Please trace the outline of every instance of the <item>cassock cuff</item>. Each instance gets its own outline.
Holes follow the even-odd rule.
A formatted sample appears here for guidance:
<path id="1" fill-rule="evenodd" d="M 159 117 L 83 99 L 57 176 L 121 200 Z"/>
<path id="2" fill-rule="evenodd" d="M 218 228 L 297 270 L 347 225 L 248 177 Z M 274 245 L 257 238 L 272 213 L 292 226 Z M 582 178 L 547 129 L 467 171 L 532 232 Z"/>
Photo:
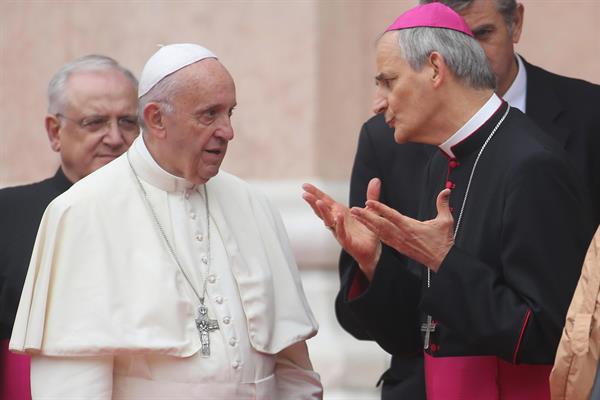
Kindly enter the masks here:
<path id="1" fill-rule="evenodd" d="M 369 286 L 369 282 L 365 274 L 358 268 L 355 274 L 351 285 L 349 289 L 348 294 L 347 301 L 351 301 L 355 299 L 365 292 Z"/>

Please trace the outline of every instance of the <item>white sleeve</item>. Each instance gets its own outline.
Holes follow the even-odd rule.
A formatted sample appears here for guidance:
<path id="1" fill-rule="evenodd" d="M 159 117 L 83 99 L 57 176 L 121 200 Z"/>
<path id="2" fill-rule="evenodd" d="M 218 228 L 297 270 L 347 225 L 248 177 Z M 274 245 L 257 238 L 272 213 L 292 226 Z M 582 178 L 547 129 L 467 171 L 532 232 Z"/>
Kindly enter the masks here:
<path id="1" fill-rule="evenodd" d="M 113 367 L 113 356 L 81 357 L 65 357 L 31 356 L 31 382 L 32 400 L 112 400 Z"/>
<path id="2" fill-rule="evenodd" d="M 275 373 L 277 381 L 278 393 L 280 399 L 293 400 L 319 400 L 323 398 L 323 390 L 319 375 L 313 370 L 309 357 L 306 342 L 302 341 L 287 348 L 276 354 L 275 359 L 276 360 Z"/>

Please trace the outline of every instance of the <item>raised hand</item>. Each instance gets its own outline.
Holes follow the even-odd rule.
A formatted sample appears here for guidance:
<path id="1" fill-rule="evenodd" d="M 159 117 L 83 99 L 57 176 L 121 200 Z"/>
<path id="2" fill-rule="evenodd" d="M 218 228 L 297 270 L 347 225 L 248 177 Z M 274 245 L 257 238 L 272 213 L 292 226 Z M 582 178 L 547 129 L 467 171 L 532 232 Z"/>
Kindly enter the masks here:
<path id="1" fill-rule="evenodd" d="M 340 244 L 357 262 L 367 277 L 371 279 L 381 251 L 381 245 L 377 236 L 352 216 L 348 207 L 336 201 L 313 185 L 307 183 L 302 186 L 304 190 L 303 199 L 310 205 L 314 212 L 330 230 Z M 382 182 L 375 178 L 370 181 L 367 191 L 367 200 L 378 201 Z"/>
<path id="2" fill-rule="evenodd" d="M 352 215 L 378 237 L 381 241 L 410 258 L 426 266 L 436 272 L 447 254 L 454 243 L 453 234 L 454 221 L 449 208 L 449 201 L 450 189 L 445 189 L 437 196 L 436 205 L 438 214 L 434 219 L 423 222 L 410 218 L 383 204 L 378 201 L 368 200 L 365 208 L 354 207 L 351 211 Z"/>

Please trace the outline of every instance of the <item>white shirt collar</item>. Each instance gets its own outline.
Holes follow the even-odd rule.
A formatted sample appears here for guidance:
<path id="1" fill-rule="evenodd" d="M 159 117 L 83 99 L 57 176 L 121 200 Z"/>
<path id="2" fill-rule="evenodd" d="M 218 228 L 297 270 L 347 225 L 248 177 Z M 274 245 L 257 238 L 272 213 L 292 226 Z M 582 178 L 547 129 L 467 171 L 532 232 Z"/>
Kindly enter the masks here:
<path id="1" fill-rule="evenodd" d="M 140 178 L 156 187 L 168 192 L 183 191 L 197 188 L 196 185 L 180 177 L 174 175 L 165 170 L 155 161 L 144 142 L 143 136 L 141 133 L 135 140 L 129 151 L 131 157 L 131 161 L 136 171 Z"/>
<path id="2" fill-rule="evenodd" d="M 439 148 L 447 155 L 451 158 L 456 158 L 451 148 L 468 137 L 483 125 L 498 109 L 502 105 L 502 101 L 494 92 L 486 103 L 471 117 L 468 122 L 452 135 L 443 143 L 439 145 Z"/>
<path id="3" fill-rule="evenodd" d="M 518 109 L 525 114 L 526 111 L 526 97 L 527 79 L 527 75 L 525 67 L 523 62 L 521 58 L 518 54 L 514 54 L 517 60 L 518 68 L 518 72 L 513 82 L 503 97 L 509 104 L 510 106 Z"/>

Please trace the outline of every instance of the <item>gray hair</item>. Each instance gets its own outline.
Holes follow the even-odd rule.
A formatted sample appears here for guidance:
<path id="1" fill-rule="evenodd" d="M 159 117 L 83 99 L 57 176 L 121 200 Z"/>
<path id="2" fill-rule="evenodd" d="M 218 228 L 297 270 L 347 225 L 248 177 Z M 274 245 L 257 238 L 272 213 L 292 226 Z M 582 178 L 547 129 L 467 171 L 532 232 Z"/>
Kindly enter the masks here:
<path id="1" fill-rule="evenodd" d="M 109 57 L 101 55 L 89 55 L 79 58 L 65 65 L 58 71 L 54 75 L 51 79 L 48 86 L 48 112 L 52 114 L 56 114 L 63 110 L 67 102 L 66 90 L 69 77 L 74 74 L 85 71 L 101 71 L 114 69 L 123 73 L 133 84 L 136 89 L 138 85 L 138 82 L 134 75 L 127 69 L 123 67 L 113 59 Z"/>
<path id="2" fill-rule="evenodd" d="M 138 108 L 138 118 L 140 127 L 145 131 L 146 127 L 144 120 L 143 111 L 147 104 L 152 102 L 159 103 L 164 111 L 169 113 L 174 111 L 173 100 L 181 85 L 180 82 L 175 77 L 175 73 L 172 73 L 161 80 L 139 99 Z"/>
<path id="3" fill-rule="evenodd" d="M 445 29 L 426 27 L 420 27 L 409 29 L 398 30 L 398 41 L 401 54 L 414 71 L 421 71 L 433 51 L 440 53 L 451 72 L 460 80 L 474 89 L 495 89 L 496 79 L 483 50 L 477 41 L 466 34 L 449 29 Z"/>
<path id="4" fill-rule="evenodd" d="M 514 21 L 514 16 L 517 6 L 516 0 L 496 0 L 496 10 L 502 15 L 510 35 L 512 32 Z M 475 0 L 420 0 L 419 4 L 426 4 L 435 2 L 439 2 L 451 8 L 458 13 L 459 13 L 469 8 Z"/>

